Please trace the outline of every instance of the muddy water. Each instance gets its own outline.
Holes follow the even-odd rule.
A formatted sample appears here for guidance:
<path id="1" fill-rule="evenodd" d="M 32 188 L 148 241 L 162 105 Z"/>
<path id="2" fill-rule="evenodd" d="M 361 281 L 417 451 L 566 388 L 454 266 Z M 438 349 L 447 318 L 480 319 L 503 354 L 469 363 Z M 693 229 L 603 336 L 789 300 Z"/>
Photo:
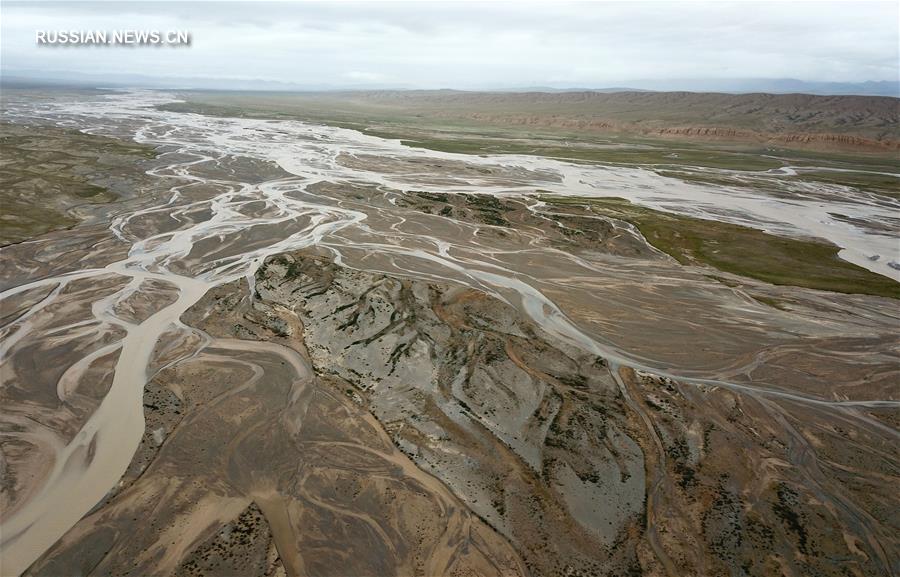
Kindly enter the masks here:
<path id="1" fill-rule="evenodd" d="M 28 471 L 38 482 L 5 507 L 2 529 L 3 573 L 20 574 L 111 490 L 127 468 L 143 433 L 142 393 L 145 385 L 159 370 L 196 357 L 212 343 L 179 320 L 210 289 L 235 281 L 245 281 L 253 294 L 255 273 L 267 256 L 315 245 L 332 252 L 339 263 L 467 285 L 489 293 L 521 310 L 560 341 L 620 363 L 682 377 L 681 368 L 652 354 L 621 345 L 570 319 L 549 294 L 575 277 L 597 275 L 595 267 L 570 260 L 547 272 L 530 263 L 561 258 L 558 253 L 542 249 L 483 253 L 478 236 L 454 236 L 452 227 L 422 229 L 385 206 L 368 206 L 313 187 L 322 182 L 379 187 L 389 199 L 399 191 L 519 194 L 543 190 L 567 194 L 622 196 L 658 208 L 731 221 L 789 234 L 821 236 L 843 247 L 842 258 L 896 279 L 896 239 L 829 216 L 833 212 L 889 226 L 900 204 L 882 199 L 833 200 L 809 195 L 779 196 L 691 184 L 636 168 L 578 166 L 539 158 L 512 156 L 474 157 L 407 149 L 400 144 L 342 129 L 293 122 L 207 117 L 156 111 L 152 106 L 172 100 L 165 94 L 130 93 L 62 103 L 10 103 L 5 113 L 15 121 L 41 120 L 158 146 L 164 153 L 152 175 L 171 182 L 171 192 L 161 205 L 120 214 L 109 231 L 130 249 L 126 257 L 112 260 L 101 251 L 88 257 L 91 266 L 63 274 L 17 274 L 1 297 L 18 311 L 4 328 L 2 356 L 4 379 L 63 396 L 68 384 L 88 380 L 98 361 L 116 353 L 107 389 L 98 393 L 63 431 L 16 416 L 18 424 L 53 450 L 42 466 Z M 835 400 L 730 381 L 722 364 L 689 368 L 692 382 L 831 406 L 844 412 L 867 406 L 896 406 L 894 399 Z M 51 350 L 68 368 L 63 377 L 34 369 L 34 356 Z M 813 333 L 824 325 L 822 319 L 766 321 L 782 330 Z M 874 311 L 855 330 L 861 335 L 896 323 L 894 316 Z M 89 283 L 103 279 L 119 283 L 106 292 L 69 291 L 75 283 Z M 123 306 L 137 297 L 148 304 L 144 315 L 123 315 Z M 297 356 L 290 367 L 297 384 L 305 381 L 310 368 Z M 733 323 L 759 323 L 759 319 L 736 311 Z M 158 343 L 177 343 L 159 363 Z"/>

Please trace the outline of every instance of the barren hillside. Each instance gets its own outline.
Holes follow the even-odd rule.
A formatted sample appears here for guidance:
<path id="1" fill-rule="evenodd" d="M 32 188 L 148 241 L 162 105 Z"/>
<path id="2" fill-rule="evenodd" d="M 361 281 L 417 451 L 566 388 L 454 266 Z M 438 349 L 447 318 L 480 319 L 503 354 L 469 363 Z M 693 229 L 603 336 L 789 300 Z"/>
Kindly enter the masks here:
<path id="1" fill-rule="evenodd" d="M 900 148 L 900 99 L 889 97 L 851 96 L 821 96 L 801 94 L 739 94 L 672 92 L 634 92 L 500 93 L 448 91 L 377 91 L 361 92 L 252 94 L 252 109 L 268 108 L 321 118 L 335 113 L 347 118 L 389 119 L 419 123 L 437 120 L 446 122 L 498 126 L 515 126 L 699 140 L 723 140 L 807 148 L 888 151 Z M 248 93 L 201 93 L 192 95 L 191 101 L 223 106 L 247 104 Z"/>
<path id="2" fill-rule="evenodd" d="M 474 93 L 443 91 L 417 92 L 374 92 L 342 96 L 358 103 L 472 118 L 500 124 L 526 124 L 667 135 L 774 138 L 785 141 L 815 141 L 866 144 L 871 141 L 896 147 L 900 138 L 900 100 L 888 97 L 749 94 L 690 93 L 686 92 L 558 93 Z"/>

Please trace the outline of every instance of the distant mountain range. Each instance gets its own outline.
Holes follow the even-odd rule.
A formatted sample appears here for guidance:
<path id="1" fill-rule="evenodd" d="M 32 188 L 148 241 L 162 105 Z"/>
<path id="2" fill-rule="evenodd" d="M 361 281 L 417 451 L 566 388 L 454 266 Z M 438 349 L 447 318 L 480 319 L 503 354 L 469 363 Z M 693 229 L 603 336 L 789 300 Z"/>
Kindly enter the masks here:
<path id="1" fill-rule="evenodd" d="M 661 80 L 641 80 L 629 82 L 628 85 L 638 90 L 738 93 L 761 93 L 784 94 L 796 93 L 824 95 L 863 95 L 900 97 L 900 82 L 894 81 L 841 82 L 809 81 L 794 79 L 748 78 L 739 79 L 683 79 Z"/>
<path id="2" fill-rule="evenodd" d="M 860 95 L 900 97 L 900 81 L 833 82 L 762 78 L 701 79 L 641 79 L 618 83 L 614 86 L 582 86 L 576 87 L 545 85 L 521 87 L 499 86 L 468 86 L 464 90 L 503 92 L 597 92 L 606 93 L 651 91 L 666 92 L 674 91 L 695 92 L 788 94 L 793 93 L 824 95 Z M 41 85 L 62 84 L 89 87 L 128 87 L 205 90 L 276 91 L 299 92 L 303 91 L 404 90 L 418 88 L 410 85 L 365 83 L 355 84 L 299 83 L 258 79 L 165 77 L 134 74 L 91 74 L 63 71 L 1 70 L 0 83 L 7 85 Z"/>

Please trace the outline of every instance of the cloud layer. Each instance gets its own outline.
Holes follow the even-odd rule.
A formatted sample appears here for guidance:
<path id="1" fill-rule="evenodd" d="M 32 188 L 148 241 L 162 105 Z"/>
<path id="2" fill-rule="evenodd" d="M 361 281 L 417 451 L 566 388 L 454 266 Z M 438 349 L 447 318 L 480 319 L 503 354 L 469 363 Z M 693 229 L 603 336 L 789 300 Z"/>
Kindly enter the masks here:
<path id="1" fill-rule="evenodd" d="M 39 70 L 113 74 L 274 80 L 317 86 L 397 85 L 411 87 L 498 88 L 516 86 L 610 86 L 636 79 L 698 78 L 798 78 L 806 80 L 851 82 L 898 79 L 898 4 L 894 2 L 773 2 L 485 3 L 251 3 L 221 2 L 81 3 L 23 3 L 3 1 L 2 56 L 4 70 Z M 189 30 L 193 37 L 192 47 L 89 47 L 72 48 L 36 46 L 36 30 Z"/>

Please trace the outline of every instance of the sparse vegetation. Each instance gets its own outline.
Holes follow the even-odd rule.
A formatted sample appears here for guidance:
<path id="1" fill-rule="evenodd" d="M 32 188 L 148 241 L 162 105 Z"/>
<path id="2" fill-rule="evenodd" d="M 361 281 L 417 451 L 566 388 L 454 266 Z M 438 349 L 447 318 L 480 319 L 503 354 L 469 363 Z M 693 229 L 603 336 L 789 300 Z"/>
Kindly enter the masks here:
<path id="1" fill-rule="evenodd" d="M 119 173 L 132 173 L 134 177 L 141 177 L 144 172 L 135 166 L 138 162 L 155 157 L 153 148 L 104 137 L 84 134 L 75 130 L 46 126 L 25 126 L 0 122 L 0 150 L 4 162 L 0 170 L 0 202 L 2 209 L 0 216 L 0 245 L 22 241 L 48 232 L 73 226 L 79 222 L 79 218 L 71 213 L 71 209 L 80 205 L 111 203 L 120 196 L 108 187 L 95 184 Z"/>
<path id="2" fill-rule="evenodd" d="M 772 505 L 774 513 L 782 520 L 787 529 L 795 535 L 798 541 L 798 549 L 805 554 L 809 554 L 808 545 L 808 538 L 805 526 L 802 518 L 795 509 L 799 503 L 797 493 L 790 487 L 783 483 L 779 483 L 777 490 L 777 495 L 778 501 Z"/>

